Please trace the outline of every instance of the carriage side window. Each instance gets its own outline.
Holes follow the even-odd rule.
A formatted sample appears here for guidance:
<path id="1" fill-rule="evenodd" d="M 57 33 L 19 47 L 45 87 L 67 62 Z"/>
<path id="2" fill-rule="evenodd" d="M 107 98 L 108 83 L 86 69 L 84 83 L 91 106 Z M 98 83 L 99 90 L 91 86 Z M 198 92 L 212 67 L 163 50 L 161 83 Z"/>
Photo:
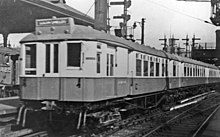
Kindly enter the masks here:
<path id="1" fill-rule="evenodd" d="M 156 58 L 156 76 L 159 76 L 160 75 L 160 71 L 159 64 L 160 66 L 159 62 L 160 62 L 158 58 Z"/>
<path id="2" fill-rule="evenodd" d="M 193 76 L 195 76 L 195 66 L 193 66 Z"/>
<path id="3" fill-rule="evenodd" d="M 173 62 L 173 75 L 175 78 L 176 74 L 176 62 Z"/>
<path id="4" fill-rule="evenodd" d="M 184 66 L 184 76 L 188 76 L 186 75 L 187 73 L 187 68 L 185 63 Z"/>
<path id="5" fill-rule="evenodd" d="M 165 76 L 168 76 L 168 60 L 165 60 Z"/>
<path id="6" fill-rule="evenodd" d="M 187 69 L 187 76 L 191 75 L 190 74 L 190 68 L 188 64 Z"/>
<path id="7" fill-rule="evenodd" d="M 58 73 L 59 69 L 58 71 L 59 65 L 59 45 L 58 44 L 54 44 L 54 66 L 53 70 L 54 68 L 54 73 Z"/>
<path id="8" fill-rule="evenodd" d="M 141 71 L 142 66 L 141 62 L 143 62 L 139 59 L 136 59 L 136 76 L 141 76 L 141 72 L 142 70 Z"/>
<path id="9" fill-rule="evenodd" d="M 142 59 L 141 61 L 142 54 L 141 56 L 138 52 L 136 55 L 136 76 L 142 76 Z"/>
<path id="10" fill-rule="evenodd" d="M 192 64 L 190 67 L 190 76 L 192 76 Z"/>
<path id="11" fill-rule="evenodd" d="M 154 76 L 154 66 L 153 57 L 150 57 L 150 76 Z"/>
<path id="12" fill-rule="evenodd" d="M 46 44 L 46 73 L 50 73 L 50 44 Z"/>
<path id="13" fill-rule="evenodd" d="M 165 76 L 165 66 L 164 61 L 163 59 L 162 66 L 162 76 Z"/>
<path id="14" fill-rule="evenodd" d="M 36 44 L 27 44 L 29 45 L 25 45 L 25 67 L 26 69 L 25 74 L 29 75 L 33 75 L 36 74 Z"/>
<path id="15" fill-rule="evenodd" d="M 67 66 L 70 67 L 80 67 L 81 57 L 81 43 L 68 43 L 67 52 Z"/>
<path id="16" fill-rule="evenodd" d="M 148 61 L 146 59 L 144 62 L 144 76 L 148 76 Z"/>
<path id="17" fill-rule="evenodd" d="M 107 52 L 107 68 L 106 72 L 107 76 L 113 76 L 114 74 L 114 55 L 112 54 L 108 54 Z"/>

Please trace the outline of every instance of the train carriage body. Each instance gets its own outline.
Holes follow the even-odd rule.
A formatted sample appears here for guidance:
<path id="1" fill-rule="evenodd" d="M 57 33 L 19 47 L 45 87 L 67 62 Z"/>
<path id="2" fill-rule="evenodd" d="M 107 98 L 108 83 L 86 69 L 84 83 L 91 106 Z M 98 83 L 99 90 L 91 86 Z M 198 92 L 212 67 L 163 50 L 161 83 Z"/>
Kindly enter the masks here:
<path id="1" fill-rule="evenodd" d="M 36 32 L 25 37 L 21 42 L 21 74 L 20 78 L 21 88 L 21 99 L 28 104 L 28 102 L 36 102 L 40 104 L 46 101 L 51 105 L 55 103 L 54 107 L 59 107 L 65 106 L 66 111 L 72 110 L 72 107 L 78 108 L 81 104 L 103 102 L 102 105 L 121 100 L 125 100 L 129 97 L 130 99 L 145 96 L 144 102 L 151 100 L 155 101 L 154 96 L 149 96 L 156 93 L 159 97 L 155 100 L 161 100 L 158 104 L 162 102 L 164 96 L 169 96 L 171 92 L 167 95 L 168 91 L 172 91 L 172 95 L 184 96 L 188 90 L 201 87 L 205 88 L 211 86 L 220 82 L 219 76 L 220 72 L 218 67 L 205 63 L 174 55 L 139 44 L 95 30 L 89 27 L 75 25 L 72 18 L 56 18 L 52 19 L 36 20 Z M 37 110 L 41 110 L 42 105 L 38 107 Z"/>

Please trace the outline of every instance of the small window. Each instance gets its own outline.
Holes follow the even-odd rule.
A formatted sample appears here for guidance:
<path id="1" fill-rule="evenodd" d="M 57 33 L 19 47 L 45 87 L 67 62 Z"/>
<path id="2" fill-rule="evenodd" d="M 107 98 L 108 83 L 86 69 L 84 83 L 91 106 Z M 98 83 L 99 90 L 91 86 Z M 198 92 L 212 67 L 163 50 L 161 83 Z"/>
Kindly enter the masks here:
<path id="1" fill-rule="evenodd" d="M 106 75 L 109 76 L 109 54 L 107 54 L 107 60 L 106 64 L 107 62 L 106 66 L 107 68 L 106 67 L 107 71 L 106 69 Z"/>
<path id="2" fill-rule="evenodd" d="M 114 74 L 114 55 L 112 54 L 110 54 L 110 76 L 113 76 Z"/>
<path id="3" fill-rule="evenodd" d="M 101 54 L 99 53 L 97 53 L 97 73 L 101 73 Z"/>
<path id="4" fill-rule="evenodd" d="M 140 63 L 143 62 L 139 59 L 136 59 L 136 76 L 141 76 L 142 74 L 141 73 L 142 69 L 140 68 L 142 68 L 142 64 Z"/>
<path id="5" fill-rule="evenodd" d="M 81 43 L 68 43 L 67 54 L 67 66 L 70 67 L 80 67 L 81 57 Z"/>
<path id="6" fill-rule="evenodd" d="M 97 49 L 101 49 L 101 44 L 99 42 L 97 45 Z"/>

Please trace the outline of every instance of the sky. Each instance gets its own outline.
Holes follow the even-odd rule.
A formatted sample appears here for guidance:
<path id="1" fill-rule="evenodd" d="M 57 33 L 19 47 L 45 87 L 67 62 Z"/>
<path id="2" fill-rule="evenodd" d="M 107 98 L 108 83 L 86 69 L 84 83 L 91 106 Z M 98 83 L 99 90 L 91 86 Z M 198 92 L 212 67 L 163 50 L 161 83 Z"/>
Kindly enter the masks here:
<path id="1" fill-rule="evenodd" d="M 145 29 L 145 44 L 156 48 L 161 49 L 162 47 L 160 39 L 164 37 L 165 34 L 168 39 L 172 34 L 176 38 L 180 39 L 178 43 L 183 43 L 182 39 L 184 39 L 188 33 L 188 35 L 191 40 L 194 35 L 202 40 L 199 42 L 206 42 L 211 43 L 215 42 L 215 34 L 216 26 L 209 24 L 203 22 L 206 21 L 211 21 L 209 20 L 211 13 L 211 3 L 207 2 L 182 2 L 174 0 L 132 0 L 132 4 L 128 11 L 131 16 L 131 18 L 128 23 L 128 26 L 132 26 L 135 21 L 140 22 L 142 18 L 146 18 Z M 67 4 L 93 17 L 94 17 L 94 7 L 93 5 L 95 0 L 66 0 Z M 122 20 L 118 19 L 113 19 L 113 16 L 121 15 L 123 11 L 123 6 L 118 6 L 112 5 L 109 12 L 110 14 L 110 25 L 113 26 L 112 29 L 119 24 Z M 140 32 L 141 34 L 140 25 L 134 30 L 135 38 L 140 40 Z M 124 1 L 122 0 L 110 0 L 110 2 L 115 1 Z M 90 10 L 91 6 L 93 8 Z"/>
<path id="2" fill-rule="evenodd" d="M 145 27 L 145 44 L 158 49 L 161 49 L 162 47 L 160 39 L 164 37 L 165 34 L 168 39 L 171 35 L 179 39 L 178 43 L 183 43 L 184 41 L 180 40 L 185 38 L 188 33 L 189 38 L 192 39 L 193 35 L 201 39 L 199 42 L 203 42 L 214 43 L 215 41 L 215 32 L 217 28 L 216 26 L 209 24 L 203 22 L 206 21 L 211 21 L 209 20 L 211 13 L 211 4 L 208 2 L 182 2 L 174 0 L 132 0 L 132 5 L 128 10 L 128 14 L 130 14 L 131 18 L 128 22 L 128 26 L 132 26 L 135 21 L 140 22 L 142 18 L 146 18 Z M 95 0 L 66 0 L 67 4 L 72 7 L 94 18 L 94 4 Z M 115 6 L 111 5 L 109 13 L 110 19 L 110 24 L 113 30 L 122 20 L 118 19 L 113 19 L 113 16 L 117 16 L 122 14 L 123 10 L 123 6 L 118 6 L 120 5 Z M 19 45 L 19 40 L 28 34 L 9 34 L 9 40 L 12 45 Z M 139 24 L 134 31 L 134 36 L 136 39 L 140 39 L 141 28 Z M 110 2 L 117 1 L 124 1 L 122 0 L 109 0 Z M 3 41 L 1 36 L 0 43 Z M 130 32 L 130 30 L 127 31 Z"/>

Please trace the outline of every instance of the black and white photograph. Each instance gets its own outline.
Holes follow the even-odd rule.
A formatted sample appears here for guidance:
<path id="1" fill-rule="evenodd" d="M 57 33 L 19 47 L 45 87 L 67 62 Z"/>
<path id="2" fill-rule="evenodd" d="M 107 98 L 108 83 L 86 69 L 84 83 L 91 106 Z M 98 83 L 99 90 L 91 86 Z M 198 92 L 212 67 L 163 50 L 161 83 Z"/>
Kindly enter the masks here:
<path id="1" fill-rule="evenodd" d="M 0 0 L 0 137 L 220 137 L 220 29 L 220 0 Z"/>

